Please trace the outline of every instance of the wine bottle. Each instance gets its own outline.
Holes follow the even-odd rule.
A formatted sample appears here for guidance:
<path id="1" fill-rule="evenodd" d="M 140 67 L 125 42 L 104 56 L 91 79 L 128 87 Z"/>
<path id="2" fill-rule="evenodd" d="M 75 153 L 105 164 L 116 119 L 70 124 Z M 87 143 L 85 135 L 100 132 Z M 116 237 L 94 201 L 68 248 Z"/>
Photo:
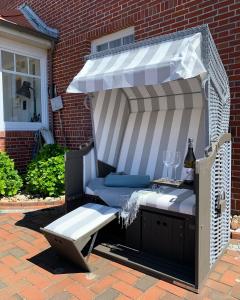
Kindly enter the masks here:
<path id="1" fill-rule="evenodd" d="M 195 167 L 195 162 L 196 160 L 193 149 L 193 140 L 194 139 L 190 138 L 188 140 L 188 150 L 186 156 L 184 160 L 184 183 L 190 185 L 191 183 L 192 185 L 194 181 Z"/>

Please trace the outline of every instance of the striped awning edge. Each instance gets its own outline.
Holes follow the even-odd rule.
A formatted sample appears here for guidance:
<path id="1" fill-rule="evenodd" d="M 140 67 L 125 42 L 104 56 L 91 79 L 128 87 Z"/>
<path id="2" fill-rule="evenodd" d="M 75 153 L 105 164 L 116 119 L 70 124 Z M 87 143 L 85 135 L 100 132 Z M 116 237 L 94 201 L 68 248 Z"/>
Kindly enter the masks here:
<path id="1" fill-rule="evenodd" d="M 85 93 L 101 91 L 119 88 L 135 87 L 140 86 L 156 85 L 175 80 L 192 78 L 207 73 L 201 58 L 201 42 L 202 38 L 201 33 L 197 33 L 178 40 L 168 41 L 157 44 L 141 47 L 95 59 L 89 59 L 81 70 L 74 78 L 67 89 L 67 93 Z"/>

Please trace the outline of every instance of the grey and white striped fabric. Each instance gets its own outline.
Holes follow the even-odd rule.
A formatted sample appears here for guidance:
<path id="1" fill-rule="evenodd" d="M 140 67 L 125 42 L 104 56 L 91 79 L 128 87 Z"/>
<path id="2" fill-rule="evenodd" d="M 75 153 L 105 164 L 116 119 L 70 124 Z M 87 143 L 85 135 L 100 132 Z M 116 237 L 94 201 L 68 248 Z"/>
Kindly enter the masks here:
<path id="1" fill-rule="evenodd" d="M 154 111 L 170 109 L 174 109 L 176 107 L 172 104 L 174 97 L 177 97 L 176 106 L 177 109 L 192 108 L 193 106 L 191 96 L 191 94 L 197 94 L 202 93 L 201 82 L 200 76 L 186 80 L 178 80 L 162 84 L 163 85 L 143 86 L 123 89 L 129 101 L 130 107 L 130 112 L 150 111 Z M 203 105 L 203 99 L 199 97 L 197 102 L 194 103 L 194 107 L 199 107 L 200 109 Z M 166 103 L 169 102 L 169 104 Z"/>
<path id="2" fill-rule="evenodd" d="M 87 185 L 92 179 L 96 178 L 97 174 L 96 167 L 96 162 L 94 148 L 93 147 L 90 152 L 83 156 L 83 182 L 84 192 L 85 190 Z"/>
<path id="3" fill-rule="evenodd" d="M 97 159 L 104 162 L 108 164 L 116 167 L 118 162 L 119 154 L 123 137 L 123 136 L 129 115 L 129 104 L 127 99 L 124 93 L 119 89 L 108 91 L 104 91 L 97 93 L 95 93 L 92 99 L 92 112 L 95 140 L 95 146 L 97 150 Z"/>
<path id="4" fill-rule="evenodd" d="M 103 225 L 112 220 L 114 215 L 116 215 L 119 211 L 119 209 L 102 205 L 92 203 L 88 203 L 70 212 L 62 217 L 51 223 L 47 226 L 44 229 L 65 237 L 66 237 L 75 241 L 87 235 L 92 234 L 93 231 L 98 231 Z"/>
<path id="5" fill-rule="evenodd" d="M 141 111 L 141 107 L 139 103 L 135 106 L 134 112 L 130 113 L 123 140 L 118 162 L 117 171 L 120 172 L 124 171 L 128 174 L 138 174 L 142 175 L 147 174 L 153 179 L 160 178 L 166 176 L 166 171 L 163 164 L 163 159 L 162 155 L 164 150 L 180 151 L 182 156 L 182 161 L 180 166 L 177 170 L 177 177 L 182 179 L 183 173 L 183 160 L 187 150 L 187 141 L 189 137 L 193 137 L 195 142 L 195 153 L 197 158 L 204 157 L 204 148 L 206 147 L 205 134 L 205 110 L 203 96 L 199 93 L 174 96 L 159 99 L 149 100 L 149 107 L 153 107 L 153 101 L 161 106 L 161 110 L 151 111 Z"/>
<path id="6" fill-rule="evenodd" d="M 74 78 L 67 90 L 68 93 L 81 93 L 95 92 L 120 88 L 150 85 L 157 85 L 179 79 L 185 79 L 192 78 L 196 76 L 207 74 L 201 58 L 201 41 L 202 37 L 200 32 L 177 40 L 166 41 L 156 44 L 147 45 L 99 58 L 87 60 L 83 68 Z"/>
<path id="7" fill-rule="evenodd" d="M 140 201 L 140 205 L 145 206 L 173 211 L 182 213 L 190 215 L 195 215 L 196 201 L 196 196 L 192 190 L 175 188 L 173 187 L 161 186 L 161 192 L 163 195 L 155 193 L 149 192 L 149 194 Z M 98 196 L 109 205 L 116 207 L 121 206 L 122 201 L 121 197 L 123 197 L 126 201 L 126 197 L 130 198 L 133 192 L 142 190 L 143 189 L 120 187 L 106 187 L 104 184 L 104 178 L 96 178 L 90 182 L 87 188 L 87 193 L 89 194 Z"/>
<path id="8" fill-rule="evenodd" d="M 149 155 L 151 143 L 159 142 L 160 133 L 165 119 L 168 120 L 168 126 L 179 126 L 182 120 L 186 127 L 181 128 L 181 137 L 177 149 L 182 150 L 184 155 L 186 150 L 187 140 L 188 136 L 193 136 L 197 142 L 197 157 L 202 157 L 205 146 L 204 134 L 205 102 L 202 94 L 201 81 L 199 77 L 186 80 L 179 80 L 158 86 L 146 86 L 106 91 L 95 93 L 92 102 L 92 111 L 97 159 L 120 169 L 126 169 L 123 162 L 125 153 L 124 152 L 131 143 L 133 149 L 138 137 L 139 143 L 145 143 L 144 149 L 144 156 Z M 137 120 L 141 120 L 142 127 L 132 127 Z M 141 172 L 147 171 L 146 166 L 141 165 Z M 199 126 L 199 130 L 194 130 L 195 123 Z M 174 138 L 171 136 L 166 138 L 166 142 L 170 139 Z M 164 144 L 159 151 L 165 150 Z M 194 124 L 193 128 L 188 127 L 189 124 Z M 132 153 L 129 158 L 131 166 Z M 153 164 L 148 168 L 154 169 Z M 126 170 L 131 174 L 131 169 Z M 133 129 L 133 135 L 129 132 Z M 139 156 L 136 160 L 142 159 Z M 131 140 L 132 135 L 135 140 Z M 165 135 L 169 135 L 166 131 Z M 144 134 L 147 136 L 146 140 Z"/>

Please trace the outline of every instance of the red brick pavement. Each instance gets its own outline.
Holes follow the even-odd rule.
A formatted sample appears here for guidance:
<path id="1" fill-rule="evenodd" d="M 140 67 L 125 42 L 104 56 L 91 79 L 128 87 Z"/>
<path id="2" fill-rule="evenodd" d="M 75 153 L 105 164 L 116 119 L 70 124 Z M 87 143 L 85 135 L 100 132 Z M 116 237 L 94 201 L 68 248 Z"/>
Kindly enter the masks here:
<path id="1" fill-rule="evenodd" d="M 0 214 L 0 300 L 19 299 L 36 300 L 40 299 L 63 300 L 77 299 L 86 300 L 90 299 L 103 300 L 118 299 L 116 300 L 143 299 L 152 300 L 156 299 L 173 300 L 181 299 L 194 300 L 207 300 L 240 299 L 240 251 L 227 250 L 210 275 L 201 291 L 199 296 L 186 290 L 163 281 L 159 280 L 127 267 L 92 254 L 90 258 L 90 262 L 94 270 L 93 274 L 89 274 L 79 273 L 76 267 L 60 260 L 56 253 L 49 248 L 49 245 L 43 236 L 35 230 L 40 224 L 36 221 L 40 214 L 35 216 L 34 214 L 27 218 L 22 214 L 19 213 L 15 214 Z M 230 243 L 234 244 L 239 243 L 234 240 Z"/>

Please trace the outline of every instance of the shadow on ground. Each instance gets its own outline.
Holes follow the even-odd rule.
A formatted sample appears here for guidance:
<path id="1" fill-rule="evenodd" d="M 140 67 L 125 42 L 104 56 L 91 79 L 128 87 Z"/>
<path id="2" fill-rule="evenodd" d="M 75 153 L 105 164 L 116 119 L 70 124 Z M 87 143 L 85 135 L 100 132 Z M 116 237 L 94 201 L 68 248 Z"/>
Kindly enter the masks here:
<path id="1" fill-rule="evenodd" d="M 45 226 L 57 219 L 66 213 L 65 206 L 64 204 L 63 206 L 48 208 L 30 212 L 24 213 L 24 218 L 19 221 L 17 221 L 15 225 L 18 226 L 27 228 L 36 231 L 40 232 L 40 228 Z"/>
<path id="2" fill-rule="evenodd" d="M 32 263 L 53 274 L 63 274 L 76 273 L 80 273 L 84 272 L 80 267 L 75 264 L 71 263 L 70 261 L 59 255 L 58 254 L 54 249 L 50 247 L 50 248 L 47 249 L 27 260 Z"/>
<path id="3" fill-rule="evenodd" d="M 15 225 L 31 229 L 40 232 L 40 227 L 44 227 L 65 214 L 79 207 L 79 206 L 89 202 L 89 200 L 87 197 L 80 200 L 81 199 L 75 199 L 77 200 L 67 202 L 63 205 L 55 207 L 46 208 L 30 212 L 28 212 L 24 213 L 24 218 L 16 223 Z M 93 199 L 92 202 L 94 202 Z"/>

